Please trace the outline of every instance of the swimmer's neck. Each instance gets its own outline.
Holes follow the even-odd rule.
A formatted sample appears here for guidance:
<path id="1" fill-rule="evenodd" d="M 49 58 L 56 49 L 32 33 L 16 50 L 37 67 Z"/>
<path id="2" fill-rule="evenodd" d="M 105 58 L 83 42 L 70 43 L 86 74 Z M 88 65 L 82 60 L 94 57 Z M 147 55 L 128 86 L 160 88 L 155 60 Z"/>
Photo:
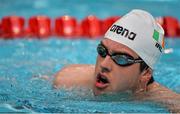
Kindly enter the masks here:
<path id="1" fill-rule="evenodd" d="M 134 94 L 145 93 L 153 90 L 161 86 L 160 85 L 160 84 L 154 81 L 153 83 L 146 85 L 148 86 L 140 87 L 135 88 L 137 89 L 132 90 L 133 95 Z"/>

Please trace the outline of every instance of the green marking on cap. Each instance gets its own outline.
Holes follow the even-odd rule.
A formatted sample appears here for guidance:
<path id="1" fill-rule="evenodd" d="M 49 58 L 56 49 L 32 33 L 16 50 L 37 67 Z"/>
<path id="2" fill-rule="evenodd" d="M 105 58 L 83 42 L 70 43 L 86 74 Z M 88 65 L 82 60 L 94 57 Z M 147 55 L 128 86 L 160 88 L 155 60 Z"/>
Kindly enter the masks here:
<path id="1" fill-rule="evenodd" d="M 154 29 L 153 37 L 157 42 L 159 39 L 159 32 L 155 30 Z"/>

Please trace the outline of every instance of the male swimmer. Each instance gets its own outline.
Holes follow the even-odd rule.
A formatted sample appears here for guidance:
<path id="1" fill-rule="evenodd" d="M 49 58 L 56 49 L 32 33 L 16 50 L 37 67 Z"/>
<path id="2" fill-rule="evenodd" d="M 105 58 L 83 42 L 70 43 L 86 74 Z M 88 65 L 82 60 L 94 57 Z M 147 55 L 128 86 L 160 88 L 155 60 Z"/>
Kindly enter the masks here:
<path id="1" fill-rule="evenodd" d="M 136 99 L 143 100 L 148 100 L 157 102 L 162 103 L 169 108 L 171 112 L 180 112 L 180 95 L 176 93 L 161 85 L 154 81 L 153 76 L 153 72 L 154 66 L 158 61 L 163 51 L 164 47 L 164 31 L 162 27 L 156 22 L 152 15 L 145 11 L 135 9 L 137 10 L 133 10 L 114 23 L 105 34 L 104 38 L 97 47 L 97 53 L 98 53 L 96 65 L 71 65 L 64 68 L 56 74 L 54 81 L 54 87 L 57 88 L 65 87 L 68 88 L 73 86 L 90 88 L 94 91 L 94 95 L 98 95 L 106 93 L 111 93 L 127 91 L 131 91 L 133 95 Z"/>

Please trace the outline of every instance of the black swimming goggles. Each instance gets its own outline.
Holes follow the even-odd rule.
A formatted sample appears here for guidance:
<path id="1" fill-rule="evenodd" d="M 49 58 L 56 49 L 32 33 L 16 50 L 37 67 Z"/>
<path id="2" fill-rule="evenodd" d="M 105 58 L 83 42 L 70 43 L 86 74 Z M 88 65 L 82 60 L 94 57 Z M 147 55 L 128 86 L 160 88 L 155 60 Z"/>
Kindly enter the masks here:
<path id="1" fill-rule="evenodd" d="M 111 58 L 117 65 L 122 66 L 127 66 L 131 65 L 135 63 L 140 63 L 144 61 L 140 58 L 135 59 L 131 56 L 127 54 L 123 53 L 116 53 L 110 54 L 103 44 L 101 42 L 97 47 L 97 51 L 100 56 L 104 58 L 105 58 L 108 54 Z"/>

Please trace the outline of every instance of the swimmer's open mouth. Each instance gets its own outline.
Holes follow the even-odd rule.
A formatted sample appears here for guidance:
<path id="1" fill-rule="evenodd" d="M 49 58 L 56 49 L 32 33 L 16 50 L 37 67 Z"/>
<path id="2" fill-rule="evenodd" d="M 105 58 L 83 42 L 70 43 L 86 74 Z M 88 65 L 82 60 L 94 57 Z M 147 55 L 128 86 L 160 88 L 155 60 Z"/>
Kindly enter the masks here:
<path id="1" fill-rule="evenodd" d="M 104 89 L 105 88 L 109 85 L 109 81 L 107 77 L 99 73 L 97 76 L 96 81 L 96 87 L 100 89 Z"/>

